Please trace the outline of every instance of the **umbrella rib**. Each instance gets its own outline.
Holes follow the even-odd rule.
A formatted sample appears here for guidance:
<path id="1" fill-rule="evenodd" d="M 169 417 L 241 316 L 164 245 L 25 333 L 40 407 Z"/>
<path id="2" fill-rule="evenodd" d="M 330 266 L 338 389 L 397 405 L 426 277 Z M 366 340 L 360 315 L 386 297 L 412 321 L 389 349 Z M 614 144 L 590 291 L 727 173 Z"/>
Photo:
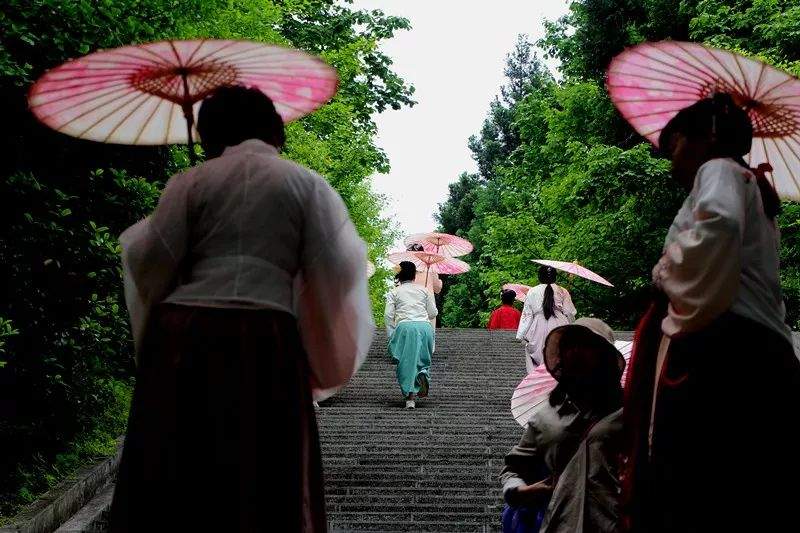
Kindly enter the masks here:
<path id="1" fill-rule="evenodd" d="M 97 82 L 82 85 L 78 84 L 64 87 L 58 89 L 40 90 L 35 93 L 36 96 L 67 90 L 79 87 L 84 88 L 91 87 L 81 92 L 72 92 L 49 100 L 45 102 L 38 103 L 31 106 L 32 108 L 61 101 L 91 93 L 108 89 L 116 89 L 120 87 L 130 87 L 126 80 L 112 85 L 108 85 L 98 88 L 92 87 L 105 82 Z"/>
<path id="2" fill-rule="evenodd" d="M 766 65 L 764 62 L 760 62 L 760 69 L 753 95 L 753 99 L 756 100 L 760 99 L 759 93 L 761 89 L 761 85 L 763 81 L 763 77 L 766 70 Z"/>
<path id="3" fill-rule="evenodd" d="M 169 144 L 169 138 L 170 136 L 172 123 L 174 119 L 175 110 L 177 106 L 173 105 L 170 109 L 168 120 L 163 143 L 161 144 Z"/>
<path id="4" fill-rule="evenodd" d="M 67 122 L 60 125 L 59 127 L 63 127 L 69 125 L 74 121 L 109 104 L 118 99 L 126 97 L 133 92 L 139 92 L 132 88 L 126 91 L 124 88 L 115 88 L 114 90 L 103 93 L 105 94 L 95 96 L 84 100 L 71 106 L 73 108 L 79 107 L 85 104 L 112 94 L 116 92 L 120 92 L 120 94 L 114 98 L 106 100 L 95 106 L 84 110 L 78 115 Z M 40 117 L 40 120 L 46 120 L 56 114 L 64 111 L 62 108 L 47 115 Z"/>
<path id="5" fill-rule="evenodd" d="M 743 94 L 747 94 L 731 71 L 724 65 L 714 53 L 711 53 L 711 51 L 701 47 L 700 50 L 705 51 L 708 55 L 712 57 L 713 59 L 732 80 L 734 86 Z M 683 50 L 692 57 L 695 56 L 680 44 L 676 45 Z M 700 58 L 695 58 L 699 61 L 700 61 Z"/>
<path id="6" fill-rule="evenodd" d="M 193 59 L 191 66 L 192 67 L 198 66 L 204 62 L 210 57 L 217 53 L 230 47 L 236 44 L 238 42 L 233 40 L 228 40 L 221 46 L 215 49 L 206 52 L 199 57 Z"/>
<path id="7" fill-rule="evenodd" d="M 174 56 L 175 56 L 175 60 L 180 68 L 184 68 L 185 66 L 175 45 L 173 40 L 169 40 L 168 43 Z"/>
<path id="8" fill-rule="evenodd" d="M 136 50 L 141 51 L 155 58 L 155 59 L 121 51 L 123 50 L 113 50 L 106 53 L 111 56 L 120 56 L 140 61 L 140 63 L 135 63 L 132 65 L 136 65 L 141 68 L 143 66 L 141 62 L 145 62 L 160 67 L 171 67 L 175 66 L 166 60 L 166 59 L 143 46 L 134 48 Z M 101 62 L 102 62 L 102 58 L 98 58 Z"/>
<path id="9" fill-rule="evenodd" d="M 134 143 L 138 144 L 144 132 L 150 124 L 155 116 L 162 106 L 162 105 L 166 100 L 159 98 L 156 105 L 151 112 L 149 116 L 145 120 L 136 135 L 134 139 Z"/>
<path id="10" fill-rule="evenodd" d="M 698 97 L 701 93 L 698 91 L 694 91 L 671 88 L 651 87 L 652 86 L 645 87 L 641 87 L 633 85 L 617 84 L 608 83 L 607 86 L 613 89 L 627 89 L 644 90 L 654 92 L 663 92 L 684 94 Z M 637 76 L 637 79 L 652 79 L 652 81 L 662 81 L 657 79 L 642 77 L 644 76 Z"/>
<path id="11" fill-rule="evenodd" d="M 215 56 L 216 51 L 203 58 L 204 60 L 210 58 L 214 61 L 223 62 L 230 62 L 231 59 L 237 56 L 255 51 L 257 51 L 262 48 L 267 49 L 266 45 L 258 43 L 250 48 L 240 50 L 236 50 L 227 54 L 220 56 Z M 276 53 L 266 55 L 278 55 L 276 51 Z"/>
<path id="12" fill-rule="evenodd" d="M 782 81 L 771 87 L 761 96 L 760 101 L 763 102 L 766 97 L 775 90 L 779 88 L 788 83 L 796 80 L 796 78 L 787 75 L 787 77 Z"/>
<path id="13" fill-rule="evenodd" d="M 107 142 L 113 135 L 135 112 L 139 110 L 144 103 L 147 102 L 149 95 L 145 93 L 139 93 L 138 97 L 142 97 L 141 101 L 134 105 L 130 111 L 123 117 L 119 121 L 111 130 L 105 138 L 103 142 Z M 137 97 L 135 97 L 128 103 L 134 102 Z"/>
<path id="14" fill-rule="evenodd" d="M 686 98 L 662 98 L 654 99 L 641 98 L 637 99 L 618 99 L 614 102 L 621 103 L 656 103 L 679 102 L 696 101 L 696 98 L 692 99 Z"/>
<path id="15" fill-rule="evenodd" d="M 746 90 L 746 95 L 752 95 L 753 93 L 749 85 L 747 77 L 741 65 L 740 60 L 740 56 L 737 54 L 732 54 L 735 62 L 737 66 Z"/>
<path id="16" fill-rule="evenodd" d="M 77 137 L 80 138 L 87 132 L 95 127 L 103 121 L 124 107 L 137 98 L 138 94 L 142 94 L 135 90 L 130 92 L 134 95 L 133 96 L 105 114 L 100 117 L 83 130 L 81 132 Z M 99 109 L 105 105 L 113 102 L 107 102 L 101 105 L 96 107 L 95 110 Z M 72 122 L 78 118 L 78 116 L 67 123 L 68 124 Z"/>
<path id="17" fill-rule="evenodd" d="M 205 43 L 208 39 L 204 38 L 200 40 L 199 39 L 197 46 L 187 59 L 186 62 L 186 66 L 191 68 L 194 58 Z"/>
<path id="18" fill-rule="evenodd" d="M 675 74 L 671 74 L 661 70 L 648 67 L 652 71 L 672 77 L 672 79 L 658 77 L 641 74 L 631 74 L 621 71 L 608 71 L 612 74 L 615 74 L 627 78 L 643 79 L 651 81 L 669 84 L 696 90 L 698 95 L 703 87 L 701 83 L 690 81 L 692 80 L 682 80 L 678 81 L 674 79 Z M 609 87 L 619 87 L 628 88 L 627 86 L 608 83 Z M 650 90 L 650 86 L 645 88 L 633 86 L 629 88 L 640 89 L 645 89 Z M 661 89 L 665 91 L 670 89 Z"/>
<path id="19" fill-rule="evenodd" d="M 781 140 L 792 153 L 797 161 L 800 161 L 800 155 L 785 139 L 782 138 L 778 139 L 773 139 L 773 143 L 774 143 L 786 167 L 798 193 L 800 193 L 800 184 L 792 169 L 792 167 L 788 164 L 782 151 L 778 147 L 778 140 Z M 789 137 L 797 141 L 799 139 L 794 135 Z"/>
<path id="20" fill-rule="evenodd" d="M 539 399 L 539 401 L 533 404 L 522 412 L 519 416 L 515 416 L 515 418 L 519 418 L 529 413 L 538 406 L 545 401 L 548 397 L 547 395 L 543 395 L 543 397 Z"/>
<path id="21" fill-rule="evenodd" d="M 695 72 L 690 72 L 677 66 L 658 58 L 646 55 L 636 49 L 632 49 L 631 52 L 640 55 L 646 59 L 674 69 L 681 73 L 691 76 L 695 76 L 695 80 L 698 73 L 712 79 L 704 81 L 713 81 L 713 77 L 707 72 L 701 70 L 695 66 L 690 64 L 679 58 L 662 50 L 658 49 L 671 57 L 679 60 L 679 61 L 695 70 Z M 662 73 L 675 79 L 676 75 L 674 72 L 665 71 L 647 66 L 649 67 L 644 67 L 656 72 Z M 702 83 L 698 83 L 698 86 L 703 87 Z"/>

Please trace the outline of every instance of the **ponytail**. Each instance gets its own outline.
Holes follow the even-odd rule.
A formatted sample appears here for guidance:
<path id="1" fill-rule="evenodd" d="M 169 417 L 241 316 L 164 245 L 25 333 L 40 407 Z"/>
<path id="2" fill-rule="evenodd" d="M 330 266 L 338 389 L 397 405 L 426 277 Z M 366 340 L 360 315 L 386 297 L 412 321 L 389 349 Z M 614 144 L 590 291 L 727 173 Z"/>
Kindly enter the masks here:
<path id="1" fill-rule="evenodd" d="M 554 290 L 552 284 L 547 284 L 545 289 L 543 302 L 542 306 L 544 317 L 549 320 L 551 317 L 555 316 L 555 303 Z"/>

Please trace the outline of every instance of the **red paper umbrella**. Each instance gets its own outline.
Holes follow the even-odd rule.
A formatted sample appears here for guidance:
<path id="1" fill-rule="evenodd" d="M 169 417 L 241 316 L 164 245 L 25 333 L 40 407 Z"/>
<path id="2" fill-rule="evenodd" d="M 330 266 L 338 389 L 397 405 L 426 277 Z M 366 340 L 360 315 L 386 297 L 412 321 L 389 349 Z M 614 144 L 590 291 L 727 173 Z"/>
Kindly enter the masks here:
<path id="1" fill-rule="evenodd" d="M 545 365 L 541 365 L 525 377 L 516 388 L 511 399 L 511 414 L 520 425 L 525 426 L 536 408 L 538 406 L 548 399 L 550 392 L 556 387 L 557 383 L 547 370 Z M 616 341 L 615 345 L 622 354 L 627 364 L 631 355 L 632 341 Z M 627 376 L 627 366 L 622 375 L 621 382 L 624 387 Z"/>
<path id="2" fill-rule="evenodd" d="M 515 299 L 524 302 L 526 298 L 527 294 L 531 287 L 526 285 L 513 283 L 509 283 L 502 286 L 502 290 L 511 290 L 515 291 L 516 295 Z"/>
<path id="3" fill-rule="evenodd" d="M 568 273 L 574 275 L 608 286 L 613 287 L 613 285 L 606 279 L 592 271 L 574 262 L 570 262 L 546 260 L 531 260 L 534 262 L 542 265 L 549 266 Z"/>
<path id="4" fill-rule="evenodd" d="M 304 116 L 326 103 L 336 92 L 338 81 L 335 70 L 320 59 L 297 50 L 257 42 L 203 39 L 183 41 L 164 41 L 97 52 L 66 63 L 45 73 L 32 87 L 29 94 L 29 106 L 38 119 L 53 129 L 78 138 L 110 143 L 152 145 L 179 143 L 193 144 L 195 115 L 200 102 L 220 86 L 241 85 L 259 89 L 272 99 L 278 112 L 285 122 Z"/>
<path id="5" fill-rule="evenodd" d="M 611 98 L 622 114 L 638 132 L 657 146 L 659 134 L 665 125 L 682 109 L 717 92 L 729 93 L 737 104 L 747 111 L 753 125 L 754 138 L 751 151 L 746 159 L 752 168 L 767 162 L 773 169 L 770 179 L 780 196 L 787 199 L 800 200 L 800 80 L 784 72 L 759 61 L 722 50 L 686 42 L 664 41 L 656 43 L 644 43 L 624 51 L 612 60 L 607 73 L 607 85 Z"/>
<path id="6" fill-rule="evenodd" d="M 470 253 L 473 249 L 473 245 L 467 240 L 457 236 L 443 233 L 432 232 L 412 235 L 405 239 L 404 243 L 407 247 L 413 244 L 422 244 L 424 251 L 443 255 L 447 257 L 456 257 Z"/>

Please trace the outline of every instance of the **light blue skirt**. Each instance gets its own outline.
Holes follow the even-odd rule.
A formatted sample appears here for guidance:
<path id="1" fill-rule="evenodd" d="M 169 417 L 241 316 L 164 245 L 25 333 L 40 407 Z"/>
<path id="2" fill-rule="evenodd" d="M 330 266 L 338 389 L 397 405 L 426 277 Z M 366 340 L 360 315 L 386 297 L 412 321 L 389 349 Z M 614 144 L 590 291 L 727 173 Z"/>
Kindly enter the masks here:
<path id="1" fill-rule="evenodd" d="M 434 331 L 429 321 L 406 321 L 398 324 L 389 341 L 389 352 L 397 365 L 396 376 L 404 397 L 411 393 L 418 394 L 421 388 L 427 389 L 427 385 L 430 381 L 430 374 L 431 356 L 434 344 Z"/>

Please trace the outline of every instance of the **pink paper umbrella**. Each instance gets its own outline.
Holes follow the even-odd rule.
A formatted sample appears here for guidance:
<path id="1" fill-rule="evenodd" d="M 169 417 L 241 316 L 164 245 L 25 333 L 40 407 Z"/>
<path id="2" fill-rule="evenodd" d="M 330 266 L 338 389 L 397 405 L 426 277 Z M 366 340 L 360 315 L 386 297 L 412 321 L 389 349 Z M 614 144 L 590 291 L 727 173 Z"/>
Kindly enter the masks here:
<path id="1" fill-rule="evenodd" d="M 396 252 L 389 255 L 388 258 L 392 263 L 397 264 L 404 261 L 409 261 L 415 264 L 419 272 L 426 272 L 426 279 L 429 272 L 434 272 L 447 275 L 455 275 L 464 273 L 470 271 L 470 266 L 465 262 L 455 258 L 427 252 Z"/>
<path id="2" fill-rule="evenodd" d="M 537 407 L 547 400 L 551 391 L 556 387 L 557 383 L 547 370 L 545 365 L 541 365 L 525 377 L 516 388 L 511 399 L 511 414 L 520 425 L 525 426 Z M 615 345 L 622 354 L 627 363 L 631 357 L 632 341 L 616 341 Z M 627 376 L 627 365 L 620 381 L 624 387 Z"/>
<path id="3" fill-rule="evenodd" d="M 524 302 L 531 287 L 526 285 L 513 283 L 509 283 L 502 286 L 502 290 L 511 290 L 515 291 L 516 295 L 515 299 L 519 301 Z"/>
<path id="4" fill-rule="evenodd" d="M 800 80 L 784 72 L 759 61 L 722 50 L 686 42 L 664 41 L 655 43 L 644 43 L 624 51 L 612 60 L 607 73 L 607 87 L 612 100 L 622 114 L 637 131 L 657 146 L 660 131 L 680 110 L 717 92 L 729 93 L 737 104 L 747 111 L 753 125 L 753 144 L 747 160 L 751 168 L 766 163 L 773 168 L 770 178 L 779 195 L 785 199 L 800 200 Z"/>
<path id="5" fill-rule="evenodd" d="M 28 99 L 31 111 L 41 122 L 58 131 L 79 138 L 109 143 L 151 145 L 186 143 L 190 144 L 190 156 L 194 158 L 193 147 L 195 115 L 202 100 L 221 86 L 240 85 L 259 89 L 272 99 L 285 123 L 303 116 L 325 104 L 336 92 L 338 80 L 335 70 L 320 59 L 298 50 L 258 42 L 202 39 L 182 41 L 173 40 L 100 51 L 66 63 L 45 73 L 31 88 Z"/>
<path id="6" fill-rule="evenodd" d="M 404 243 L 407 247 L 413 244 L 422 244 L 424 251 L 443 255 L 447 257 L 456 257 L 468 254 L 473 250 L 473 245 L 467 240 L 457 236 L 449 234 L 432 232 L 412 235 L 406 238 Z"/>
<path id="7" fill-rule="evenodd" d="M 554 268 L 610 287 L 614 287 L 610 282 L 601 276 L 586 268 L 581 266 L 575 262 L 569 262 L 546 260 L 532 260 L 533 262 Z"/>

